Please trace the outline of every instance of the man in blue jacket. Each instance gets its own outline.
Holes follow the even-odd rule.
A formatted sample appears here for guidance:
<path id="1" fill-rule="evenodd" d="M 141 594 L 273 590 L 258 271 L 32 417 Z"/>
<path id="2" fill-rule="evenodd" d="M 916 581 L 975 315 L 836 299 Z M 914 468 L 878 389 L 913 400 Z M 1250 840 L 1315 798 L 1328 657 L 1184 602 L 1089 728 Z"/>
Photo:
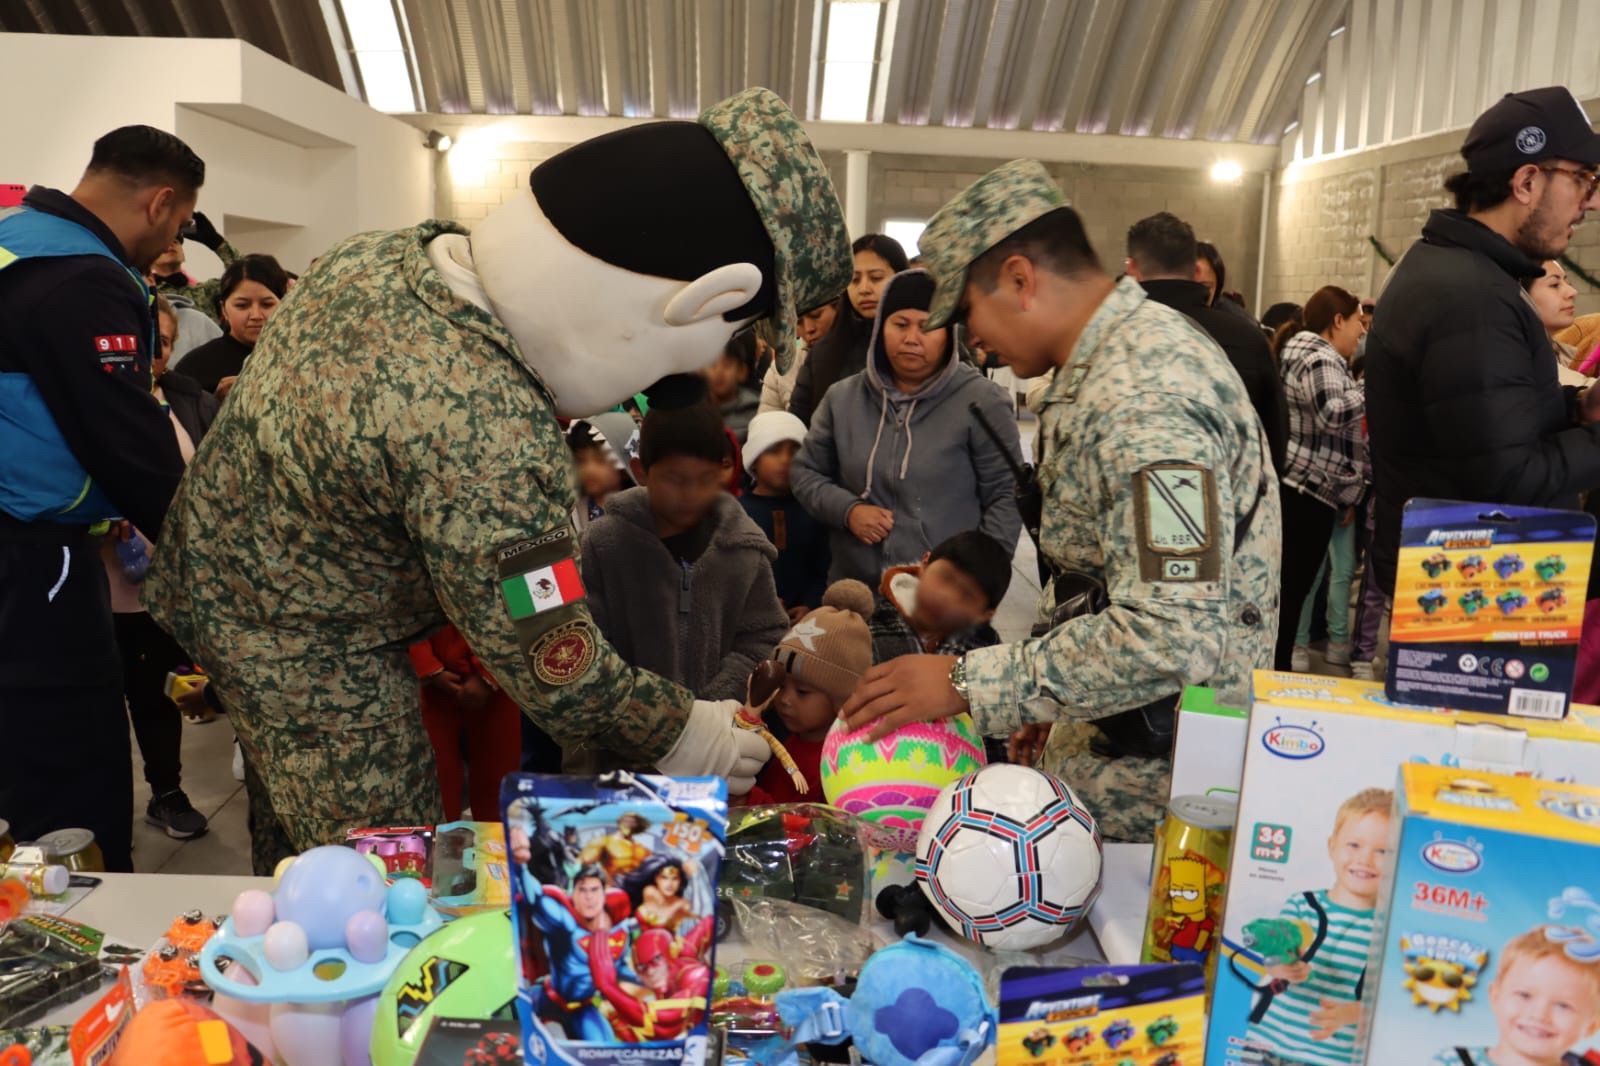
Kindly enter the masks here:
<path id="1" fill-rule="evenodd" d="M 151 393 L 151 360 L 158 347 L 152 297 L 143 276 L 192 215 L 204 174 L 204 163 L 178 138 L 145 125 L 118 129 L 97 140 L 87 171 L 71 194 L 35 186 L 17 210 L 0 215 L 0 731 L 7 759 L 0 777 L 0 814 L 20 840 L 70 826 L 94 831 L 110 871 L 131 871 L 132 773 L 128 728 L 106 579 L 94 538 L 114 519 L 125 519 L 155 538 L 184 468 L 169 419 Z"/>

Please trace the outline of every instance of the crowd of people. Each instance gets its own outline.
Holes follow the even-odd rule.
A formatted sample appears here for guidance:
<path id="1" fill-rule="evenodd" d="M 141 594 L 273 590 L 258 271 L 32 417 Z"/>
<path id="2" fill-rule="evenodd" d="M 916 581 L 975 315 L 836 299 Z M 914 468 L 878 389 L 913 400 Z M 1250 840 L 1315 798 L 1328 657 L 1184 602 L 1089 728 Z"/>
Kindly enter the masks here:
<path id="1" fill-rule="evenodd" d="M 804 285 L 785 273 L 808 254 L 757 230 L 789 304 L 744 316 L 734 295 L 691 322 L 743 321 L 683 372 L 640 378 L 632 395 L 590 410 L 500 288 L 495 244 L 437 228 L 369 236 L 332 250 L 303 283 L 269 255 L 241 254 L 195 209 L 205 167 L 178 139 L 143 126 L 108 133 L 72 194 L 37 187 L 1 225 L 0 361 L 0 730 L 26 754 L 0 782 L 0 813 L 22 838 L 80 823 L 94 829 L 110 869 L 131 869 L 129 718 L 152 796 L 144 817 L 179 839 L 208 829 L 181 787 L 182 724 L 234 716 L 258 870 L 356 818 L 495 816 L 500 778 L 512 770 L 712 767 L 745 803 L 798 799 L 797 781 L 708 720 L 747 698 L 752 671 L 775 660 L 787 677 L 766 718 L 817 797 L 822 739 L 837 721 L 876 729 L 969 711 L 997 759 L 1045 759 L 1089 800 L 1109 838 L 1143 839 L 1160 812 L 1178 687 L 1206 682 L 1242 702 L 1253 668 L 1309 669 L 1313 642 L 1326 637 L 1322 663 L 1371 679 L 1393 582 L 1400 507 L 1417 495 L 1576 507 L 1600 478 L 1593 324 L 1576 318 L 1562 253 L 1600 187 L 1600 142 L 1562 88 L 1509 96 L 1478 120 L 1463 150 L 1467 168 L 1374 300 L 1331 284 L 1254 318 L 1230 290 L 1221 253 L 1166 211 L 1130 226 L 1120 274 L 1106 268 L 1043 167 L 1021 161 L 996 170 L 930 221 L 918 260 L 884 234 L 862 234 Z M 1037 545 L 1048 595 L 1032 639 L 994 629 L 1024 528 Z M 372 345 L 336 368 L 379 381 L 365 398 L 309 376 L 331 323 Z M 633 716 L 624 727 L 557 714 L 562 690 L 583 679 Z M 536 170 L 523 235 L 558 231 L 565 187 Z M 1033 450 L 1025 450 L 1012 396 L 985 372 L 1001 364 L 1032 380 Z M 383 672 L 320 642 L 329 616 L 365 640 Z M 513 502 L 482 494 L 509 477 L 542 517 L 513 537 Z M 205 283 L 184 274 L 185 240 L 212 248 L 225 270 Z M 434 309 L 440 321 L 362 316 L 357 300 Z M 318 700 L 355 716 L 348 727 L 293 712 Z M 520 389 L 553 415 L 530 443 Z M 241 539 L 229 523 L 264 500 L 275 506 Z M 200 671 L 212 681 L 174 699 L 169 677 Z M 658 727 L 660 705 L 689 716 L 681 734 Z M 231 655 L 221 634 L 265 634 Z M 99 769 L 91 779 L 63 768 L 81 757 Z M 302 666 L 271 674 L 275 648 Z M 387 717 L 360 711 L 381 690 Z M 483 400 L 483 379 L 512 398 Z"/>

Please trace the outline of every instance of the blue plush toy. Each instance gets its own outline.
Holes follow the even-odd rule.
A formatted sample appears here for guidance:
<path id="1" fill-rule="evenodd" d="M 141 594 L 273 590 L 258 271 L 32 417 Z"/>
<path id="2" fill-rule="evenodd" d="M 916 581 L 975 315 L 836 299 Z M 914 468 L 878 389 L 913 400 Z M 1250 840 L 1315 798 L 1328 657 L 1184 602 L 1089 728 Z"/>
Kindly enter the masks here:
<path id="1" fill-rule="evenodd" d="M 795 1066 L 797 1047 L 805 1043 L 840 1044 L 852 1039 L 863 1060 L 876 1066 L 970 1066 L 995 1039 L 998 1014 L 988 1002 L 980 976 L 963 958 L 941 945 L 911 935 L 873 955 L 863 967 L 853 996 L 847 999 L 831 989 L 805 988 L 780 992 L 775 1003 L 789 1038 L 775 1038 L 751 1055 L 764 1066 Z"/>

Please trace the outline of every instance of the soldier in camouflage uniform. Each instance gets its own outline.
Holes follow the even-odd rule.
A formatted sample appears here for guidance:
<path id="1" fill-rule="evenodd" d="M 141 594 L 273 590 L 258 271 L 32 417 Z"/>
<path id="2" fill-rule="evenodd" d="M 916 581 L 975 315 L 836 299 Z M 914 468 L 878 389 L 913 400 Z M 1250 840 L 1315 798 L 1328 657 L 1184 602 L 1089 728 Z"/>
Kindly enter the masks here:
<path id="1" fill-rule="evenodd" d="M 1042 554 L 1057 568 L 1102 581 L 1110 603 L 1102 611 L 1064 621 L 1040 637 L 971 652 L 962 657 L 908 656 L 872 669 L 842 710 L 852 727 L 882 717 L 879 729 L 970 710 L 984 735 L 1004 736 L 1029 723 L 1060 721 L 1045 763 L 1083 796 L 1108 838 L 1147 842 L 1165 810 L 1171 757 L 1108 757 L 1091 746 L 1092 722 L 1172 696 L 1185 684 L 1210 684 L 1225 703 L 1246 705 L 1253 669 L 1270 667 L 1279 609 L 1280 510 L 1266 437 L 1240 379 L 1218 347 L 1183 316 L 1150 300 L 1134 280 L 1113 281 L 1100 267 L 1075 215 L 1041 165 L 1018 160 L 985 176 L 935 215 L 920 241 L 924 262 L 939 284 L 926 329 L 959 318 L 1023 378 L 1057 368 L 1041 407 Z"/>
<path id="2" fill-rule="evenodd" d="M 556 741 L 571 745 L 602 736 L 642 768 L 723 775 L 744 791 L 768 753 L 760 736 L 733 726 L 733 702 L 705 703 L 666 679 L 627 666 L 596 632 L 577 582 L 573 464 L 556 416 L 592 415 L 668 375 L 702 367 L 737 328 L 759 317 L 776 317 L 780 340 L 794 336 L 793 312 L 843 290 L 850 273 L 849 239 L 828 173 L 788 108 L 768 90 L 748 90 L 690 123 L 654 123 L 569 149 L 589 154 L 563 159 L 470 235 L 447 221 L 354 237 L 325 254 L 275 314 L 175 498 L 145 590 L 153 614 L 206 668 L 265 793 L 252 804 L 253 861 L 258 875 L 292 852 L 341 840 L 350 827 L 435 822 L 441 806 L 406 646 L 449 618 L 503 687 Z M 686 277 L 630 271 L 585 250 L 616 239 L 601 222 L 555 211 L 561 188 L 538 195 L 542 180 L 584 191 L 593 159 L 638 154 L 639 139 L 674 151 L 662 168 L 698 166 L 695 182 L 716 181 L 703 224 L 753 227 L 748 256 L 693 266 Z M 589 201 L 586 206 L 639 233 L 641 206 Z M 776 358 L 787 367 L 792 350 L 782 342 Z"/>

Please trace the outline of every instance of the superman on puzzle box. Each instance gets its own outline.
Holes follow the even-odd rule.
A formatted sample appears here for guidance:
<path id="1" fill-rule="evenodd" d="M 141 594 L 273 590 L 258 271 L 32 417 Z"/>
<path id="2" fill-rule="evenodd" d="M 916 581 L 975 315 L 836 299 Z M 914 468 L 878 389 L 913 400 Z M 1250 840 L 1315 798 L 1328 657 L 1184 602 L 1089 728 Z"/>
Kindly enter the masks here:
<path id="1" fill-rule="evenodd" d="M 520 961 L 517 1007 L 528 1062 L 593 1065 L 648 1062 L 701 1066 L 706 1057 L 717 878 L 724 851 L 727 818 L 726 785 L 720 778 L 670 778 L 619 773 L 599 779 L 531 774 L 508 775 L 501 789 L 511 863 L 513 928 Z"/>

